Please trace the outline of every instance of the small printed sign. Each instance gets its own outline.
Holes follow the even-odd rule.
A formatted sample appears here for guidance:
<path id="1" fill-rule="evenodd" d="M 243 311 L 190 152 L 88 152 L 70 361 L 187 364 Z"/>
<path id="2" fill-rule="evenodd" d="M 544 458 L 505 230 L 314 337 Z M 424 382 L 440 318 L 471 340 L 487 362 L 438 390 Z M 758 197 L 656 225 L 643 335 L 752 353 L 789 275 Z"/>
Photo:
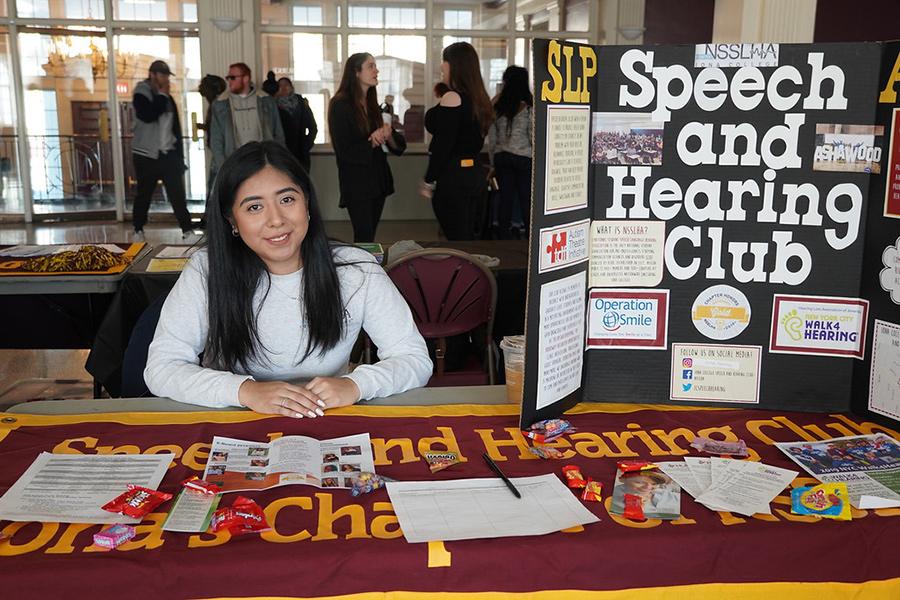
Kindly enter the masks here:
<path id="1" fill-rule="evenodd" d="M 680 344 L 672 343 L 672 357 L 670 399 L 675 400 L 728 402 L 733 403 L 759 403 L 761 359 L 762 346 L 743 346 L 700 344 Z"/>
<path id="2" fill-rule="evenodd" d="M 869 303 L 866 299 L 850 298 L 780 295 L 775 295 L 773 301 L 770 352 L 781 353 L 863 358 L 865 347 L 866 327 Z"/>
<path id="3" fill-rule="evenodd" d="M 590 219 L 584 220 L 549 228 L 541 228 L 540 233 L 540 246 L 541 250 L 539 268 L 540 273 L 548 272 L 584 262 L 589 259 L 589 241 Z"/>
<path id="4" fill-rule="evenodd" d="M 695 54 L 694 67 L 743 67 L 747 66 L 758 67 L 779 67 L 779 44 L 769 43 L 708 43 L 695 45 Z"/>
<path id="5" fill-rule="evenodd" d="M 667 346 L 669 290 L 609 289 L 591 291 L 589 296 L 587 349 L 652 349 L 665 350 Z"/>
<path id="6" fill-rule="evenodd" d="M 691 316 L 694 325 L 699 332 L 708 338 L 716 340 L 726 340 L 734 338 L 746 329 L 749 324 L 751 313 L 749 301 L 743 293 L 732 286 L 720 284 L 709 287 L 698 295 L 693 304 Z"/>

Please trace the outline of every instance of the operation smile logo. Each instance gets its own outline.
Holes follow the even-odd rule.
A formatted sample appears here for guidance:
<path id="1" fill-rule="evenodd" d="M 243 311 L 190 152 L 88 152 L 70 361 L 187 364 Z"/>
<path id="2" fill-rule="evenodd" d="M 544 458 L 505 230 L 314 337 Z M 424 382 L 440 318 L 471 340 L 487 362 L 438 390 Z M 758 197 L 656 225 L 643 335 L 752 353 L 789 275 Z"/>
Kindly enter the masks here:
<path id="1" fill-rule="evenodd" d="M 749 324 L 751 312 L 749 301 L 743 293 L 732 286 L 724 285 L 716 285 L 708 288 L 697 297 L 692 308 L 692 320 L 697 330 L 706 337 L 717 340 L 727 340 L 735 337 L 744 331 Z"/>
<path id="2" fill-rule="evenodd" d="M 619 300 L 599 298 L 594 301 L 595 308 L 602 313 L 601 322 L 602 328 L 608 332 L 615 332 L 625 326 L 650 327 L 654 326 L 657 307 L 656 301 L 635 299 Z"/>

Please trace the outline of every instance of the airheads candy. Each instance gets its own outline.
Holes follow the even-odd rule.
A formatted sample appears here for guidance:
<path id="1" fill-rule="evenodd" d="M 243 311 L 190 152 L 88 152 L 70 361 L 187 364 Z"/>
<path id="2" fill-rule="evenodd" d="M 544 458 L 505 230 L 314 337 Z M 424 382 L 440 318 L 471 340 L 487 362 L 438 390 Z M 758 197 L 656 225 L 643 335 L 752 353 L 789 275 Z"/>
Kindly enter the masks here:
<path id="1" fill-rule="evenodd" d="M 846 483 L 826 483 L 814 486 L 803 487 L 792 490 L 791 497 L 792 513 L 804 515 L 808 514 L 828 518 L 840 520 L 851 520 L 849 498 Z"/>

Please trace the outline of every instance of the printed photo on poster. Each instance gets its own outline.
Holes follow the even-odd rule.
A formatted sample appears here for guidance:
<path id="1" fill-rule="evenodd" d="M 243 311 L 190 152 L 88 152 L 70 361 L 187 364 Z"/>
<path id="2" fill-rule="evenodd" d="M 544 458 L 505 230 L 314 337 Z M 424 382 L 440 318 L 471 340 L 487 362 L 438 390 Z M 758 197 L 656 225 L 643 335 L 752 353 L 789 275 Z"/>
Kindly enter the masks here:
<path id="1" fill-rule="evenodd" d="M 652 121 L 650 113 L 611 113 L 595 112 L 592 116 L 592 127 L 590 163 L 601 165 L 662 165 L 664 123 Z"/>
<path id="2" fill-rule="evenodd" d="M 680 344 L 672 343 L 672 355 L 670 400 L 709 401 L 748 404 L 759 404 L 761 357 L 762 346 L 743 346 L 700 344 Z"/>
<path id="3" fill-rule="evenodd" d="M 863 358 L 869 302 L 858 298 L 848 298 L 782 295 L 776 294 L 773 299 L 773 307 L 769 352 L 780 353 Z"/>
<path id="4" fill-rule="evenodd" d="M 584 353 L 583 347 L 585 322 L 586 272 L 579 273 L 541 285 L 540 296 L 538 383 L 536 409 L 539 410 L 560 400 L 578 389 L 581 383 Z"/>
<path id="5" fill-rule="evenodd" d="M 728 285 L 721 284 L 709 287 L 697 296 L 692 307 L 691 316 L 694 326 L 700 333 L 708 338 L 716 340 L 725 340 L 732 339 L 744 331 L 749 324 L 751 313 L 751 309 L 748 298 L 740 290 Z"/>
<path id="6" fill-rule="evenodd" d="M 648 349 L 665 350 L 667 345 L 669 290 L 613 289 L 594 290 L 589 292 L 587 349 Z"/>
<path id="7" fill-rule="evenodd" d="M 876 125 L 817 124 L 816 129 L 813 171 L 822 171 L 880 173 L 880 165 L 884 127 Z"/>
<path id="8" fill-rule="evenodd" d="M 539 266 L 539 273 L 548 272 L 584 262 L 589 259 L 589 241 L 590 219 L 548 228 L 541 228 L 540 233 L 540 246 L 541 250 Z"/>
<path id="9" fill-rule="evenodd" d="M 656 287 L 662 281 L 663 273 L 665 238 L 665 221 L 649 221 L 605 220 L 591 222 L 590 259 L 590 287 Z"/>
<path id="10" fill-rule="evenodd" d="M 896 304 L 900 304 L 900 237 L 898 237 L 894 244 L 886 247 L 882 254 L 882 268 L 879 274 L 879 282 L 883 290 L 889 294 L 892 302 Z"/>
<path id="11" fill-rule="evenodd" d="M 545 214 L 551 214 L 588 207 L 588 156 L 590 141 L 590 106 L 555 105 L 547 107 L 547 136 L 544 207 Z"/>
<path id="12" fill-rule="evenodd" d="M 779 67 L 779 44 L 767 43 L 708 43 L 695 45 L 695 52 L 694 67 L 698 68 L 713 67 Z"/>
<path id="13" fill-rule="evenodd" d="M 886 165 L 885 200 L 883 217 L 900 218 L 900 108 L 895 108 L 891 114 L 890 137 L 888 148 L 888 159 Z"/>
<path id="14" fill-rule="evenodd" d="M 896 420 L 900 420 L 900 325 L 876 319 L 874 323 L 872 351 L 869 386 L 868 408 L 873 412 L 889 417 Z"/>

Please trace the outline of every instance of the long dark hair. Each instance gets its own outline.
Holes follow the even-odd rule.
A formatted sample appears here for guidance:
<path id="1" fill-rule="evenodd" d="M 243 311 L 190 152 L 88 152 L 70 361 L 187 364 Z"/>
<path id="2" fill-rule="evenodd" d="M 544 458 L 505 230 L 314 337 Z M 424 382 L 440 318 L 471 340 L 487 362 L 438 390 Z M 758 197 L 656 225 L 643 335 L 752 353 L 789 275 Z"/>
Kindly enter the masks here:
<path id="1" fill-rule="evenodd" d="M 533 106 L 533 95 L 529 87 L 528 72 L 524 67 L 512 65 L 505 70 L 502 77 L 503 84 L 501 92 L 493 107 L 497 117 L 504 116 L 507 120 L 507 136 L 511 133 L 513 120 L 517 113 L 522 102 L 529 106 Z"/>
<path id="2" fill-rule="evenodd" d="M 320 354 L 334 347 L 342 337 L 345 329 L 344 312 L 339 281 L 330 243 L 326 235 L 315 192 L 307 173 L 293 155 L 280 144 L 273 141 L 250 142 L 231 154 L 220 168 L 206 210 L 209 269 L 207 288 L 209 329 L 205 352 L 207 361 L 219 368 L 231 370 L 240 365 L 246 369 L 250 360 L 260 360 L 264 346 L 259 336 L 253 299 L 261 281 L 266 280 L 266 294 L 272 283 L 263 260 L 238 237 L 232 234 L 231 216 L 237 190 L 244 182 L 268 165 L 288 176 L 303 192 L 309 214 L 308 229 L 300 248 L 303 267 L 302 301 L 297 306 L 302 309 L 309 335 L 302 361 L 318 348 Z"/>
<path id="3" fill-rule="evenodd" d="M 453 90 L 470 98 L 473 105 L 473 113 L 483 135 L 485 135 L 493 121 L 493 107 L 485 89 L 479 65 L 479 61 L 477 53 L 472 45 L 466 42 L 456 42 L 443 49 L 442 60 L 448 63 L 450 67 L 450 78 L 449 87 Z"/>
<path id="4" fill-rule="evenodd" d="M 373 57 L 368 53 L 355 53 L 349 57 L 345 65 L 339 87 L 329 105 L 329 112 L 334 102 L 340 99 L 348 102 L 352 109 L 358 129 L 363 133 L 367 135 L 379 128 L 382 124 L 375 86 L 369 88 L 364 99 L 362 95 L 362 87 L 357 76 L 366 60 Z M 365 104 L 365 110 L 361 107 Z"/>

